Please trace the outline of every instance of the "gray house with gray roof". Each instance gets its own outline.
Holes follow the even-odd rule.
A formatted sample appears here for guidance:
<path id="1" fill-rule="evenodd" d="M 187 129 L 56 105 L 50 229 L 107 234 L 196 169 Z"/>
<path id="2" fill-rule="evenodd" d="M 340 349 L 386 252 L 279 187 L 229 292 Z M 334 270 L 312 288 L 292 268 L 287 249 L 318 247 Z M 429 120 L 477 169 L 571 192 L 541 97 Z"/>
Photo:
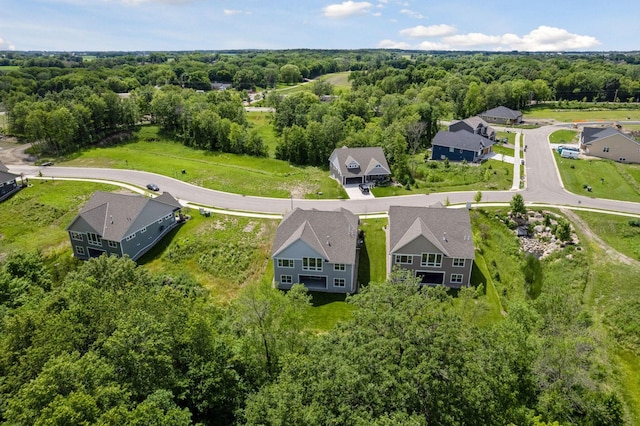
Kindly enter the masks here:
<path id="1" fill-rule="evenodd" d="M 495 142 L 496 136 L 496 131 L 484 120 L 478 116 L 474 116 L 461 120 L 455 120 L 450 123 L 449 127 L 449 131 L 452 132 L 463 130 L 476 134 L 483 136 Z"/>
<path id="2" fill-rule="evenodd" d="M 426 285 L 443 285 L 455 288 L 469 285 L 475 252 L 472 236 L 469 213 L 466 209 L 449 209 L 442 207 L 413 207 L 391 206 L 389 210 L 389 222 L 386 235 L 387 253 L 387 274 L 394 268 L 402 268 L 410 270 Z"/>
<path id="3" fill-rule="evenodd" d="M 504 106 L 500 106 L 490 109 L 480 114 L 478 116 L 487 122 L 492 123 L 511 125 L 512 124 L 520 124 L 523 120 L 523 113 L 517 110 L 513 110 Z"/>
<path id="4" fill-rule="evenodd" d="M 179 223 L 176 218 L 176 214 L 182 207 L 176 199 L 166 192 L 155 198 L 150 198 L 139 195 L 131 195 L 103 192 L 96 192 L 67 228 L 75 257 L 84 260 L 104 254 L 120 256 L 128 255 L 131 259 L 136 260 L 149 250 Z"/>
<path id="5" fill-rule="evenodd" d="M 381 147 L 368 147 L 352 148 L 342 147 L 334 150 L 329 158 L 330 172 L 331 176 L 337 180 L 343 185 L 367 183 L 388 179 L 391 174 L 390 169 L 383 151 Z"/>
<path id="6" fill-rule="evenodd" d="M 358 291 L 357 279 L 360 239 L 358 230 L 359 220 L 357 216 L 343 208 L 334 211 L 308 210 L 297 208 L 285 215 L 277 230 L 272 250 L 272 255 L 274 266 L 274 281 L 279 289 L 290 289 L 293 284 L 298 283 L 302 284 L 311 291 L 338 293 L 354 293 Z"/>

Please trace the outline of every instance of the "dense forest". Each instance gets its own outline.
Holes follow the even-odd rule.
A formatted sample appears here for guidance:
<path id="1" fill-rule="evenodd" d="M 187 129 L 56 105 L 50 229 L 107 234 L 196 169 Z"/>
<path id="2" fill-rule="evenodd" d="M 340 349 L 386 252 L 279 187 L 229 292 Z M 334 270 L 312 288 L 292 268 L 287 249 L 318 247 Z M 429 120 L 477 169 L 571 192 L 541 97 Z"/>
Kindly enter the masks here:
<path id="1" fill-rule="evenodd" d="M 624 410 L 618 395 L 604 383 L 611 373 L 589 329 L 591 320 L 572 293 L 559 287 L 547 289 L 533 303 L 522 300 L 511 303 L 505 320 L 480 327 L 467 317 L 469 304 L 474 304 L 478 289 L 464 289 L 454 298 L 442 288 L 423 288 L 413 277 L 397 271 L 385 283 L 373 283 L 349 299 L 354 308 L 353 317 L 327 333 L 317 334 L 306 328 L 310 297 L 300 285 L 285 294 L 266 285 L 248 285 L 231 304 L 220 305 L 199 286 L 183 276 L 152 275 L 128 259 L 102 257 L 85 262 L 62 275 L 53 274 L 37 254 L 17 253 L 4 260 L 0 270 L 0 296 L 2 323 L 0 338 L 0 418 L 7 424 L 67 425 L 71 424 L 136 425 L 162 424 L 377 425 L 413 425 L 564 424 L 621 425 Z"/>
<path id="2" fill-rule="evenodd" d="M 619 425 L 629 421 L 635 384 L 620 386 L 623 375 L 605 341 L 638 354 L 638 301 L 623 299 L 609 306 L 587 307 L 586 288 L 598 286 L 591 246 L 567 248 L 541 263 L 521 255 L 515 237 L 493 213 L 472 212 L 477 249 L 495 255 L 482 266 L 499 286 L 504 305 L 496 320 L 480 321 L 474 316 L 487 296 L 484 284 L 455 293 L 419 286 L 413 278 L 396 270 L 385 282 L 365 284 L 359 294 L 346 298 L 353 315 L 330 330 L 317 331 L 308 325 L 313 297 L 298 285 L 285 294 L 266 283 L 246 282 L 237 296 L 222 302 L 188 275 L 154 272 L 127 259 L 101 257 L 83 263 L 64 255 L 52 260 L 39 253 L 12 252 L 0 261 L 0 422 L 13 425 L 154 425 L 490 425 Z M 151 122 L 176 141 L 195 148 L 255 156 L 273 156 L 298 165 L 325 165 L 330 152 L 338 146 L 382 146 L 398 181 L 412 183 L 411 157 L 428 147 L 442 120 L 466 117 L 498 105 L 524 110 L 546 102 L 557 108 L 580 107 L 632 108 L 640 97 L 640 53 L 553 54 L 405 52 L 380 50 L 346 51 L 287 51 L 50 53 L 0 52 L 0 108 L 7 112 L 7 126 L 0 132 L 32 143 L 39 154 L 66 155 L 90 146 L 125 140 L 134 128 Z M 278 142 L 272 153 L 249 122 L 244 107 L 254 93 L 263 96 L 258 105 L 276 108 L 271 118 Z M 349 89 L 336 87 L 323 76 L 348 71 Z M 307 81 L 306 88 L 284 96 L 279 90 Z M 531 292 L 527 286 L 545 272 L 544 285 Z M 230 83 L 234 89 L 218 91 L 213 83 Z"/>

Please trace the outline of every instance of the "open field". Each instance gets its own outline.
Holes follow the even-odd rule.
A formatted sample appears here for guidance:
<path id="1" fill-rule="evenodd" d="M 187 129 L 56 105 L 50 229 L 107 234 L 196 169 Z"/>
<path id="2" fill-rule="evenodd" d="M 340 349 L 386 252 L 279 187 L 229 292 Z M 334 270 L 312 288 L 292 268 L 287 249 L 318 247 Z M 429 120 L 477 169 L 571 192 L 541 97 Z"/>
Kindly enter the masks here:
<path id="1" fill-rule="evenodd" d="M 484 161 L 481 165 L 450 162 L 448 168 L 444 161 L 421 161 L 422 155 L 417 155 L 416 160 L 416 183 L 409 188 L 397 186 L 379 187 L 372 188 L 375 196 L 384 196 L 403 195 L 450 191 L 497 190 L 509 189 L 512 185 L 513 165 L 508 163 L 495 160 Z"/>
<path id="2" fill-rule="evenodd" d="M 591 212 L 581 211 L 574 212 L 588 224 L 589 228 L 610 246 L 616 250 L 634 259 L 640 261 L 640 227 L 630 225 L 629 221 L 640 221 L 640 219 L 636 219 L 624 216 L 610 215 L 605 215 Z"/>
<path id="3" fill-rule="evenodd" d="M 268 148 L 268 153 L 270 157 L 274 157 L 275 152 L 278 142 L 278 137 L 271 123 L 273 120 L 274 114 L 269 112 L 246 112 L 246 117 L 252 129 L 255 129 L 262 138 L 264 143 Z"/>
<path id="4" fill-rule="evenodd" d="M 350 73 L 349 70 L 345 72 L 335 73 L 323 75 L 320 79 L 328 82 L 333 85 L 336 89 L 344 91 L 345 90 L 349 90 L 351 87 L 351 83 L 347 80 Z"/>
<path id="5" fill-rule="evenodd" d="M 4 66 L 0 66 L 0 73 L 8 72 L 12 71 L 16 71 L 20 69 L 20 66 L 6 65 L 2 65 Z"/>
<path id="6" fill-rule="evenodd" d="M 625 121 L 640 121 L 640 109 L 626 109 L 610 110 L 606 109 L 588 110 L 584 110 L 578 109 L 570 110 L 547 108 L 539 108 L 523 112 L 523 117 L 526 121 L 549 119 L 555 120 L 560 122 L 577 123 L 588 121 L 619 121 L 623 126 Z"/>
<path id="7" fill-rule="evenodd" d="M 328 176 L 328 172 L 314 167 L 292 167 L 286 162 L 270 158 L 262 158 L 192 149 L 158 135 L 157 128 L 150 126 L 141 128 L 136 134 L 132 142 L 105 148 L 91 148 L 78 153 L 65 160 L 56 160 L 66 166 L 87 167 L 103 167 L 142 170 L 169 176 L 204 187 L 234 193 L 271 197 L 288 198 L 292 193 L 294 198 L 317 197 L 317 192 L 322 192 L 321 198 L 346 198 L 346 194 L 341 186 Z M 179 173 L 182 169 L 187 170 L 185 174 Z M 261 182 L 260 186 L 254 185 L 257 181 Z"/>
<path id="8" fill-rule="evenodd" d="M 569 144 L 578 142 L 578 132 L 573 130 L 562 129 L 554 132 L 549 135 L 549 142 L 554 144 L 565 143 Z"/>
<path id="9" fill-rule="evenodd" d="M 607 160 L 601 160 L 569 159 L 560 157 L 555 150 L 554 154 L 563 183 L 566 189 L 573 193 L 595 197 L 638 202 L 640 198 L 640 165 L 630 164 L 622 164 Z M 584 184 L 592 187 L 591 193 L 583 188 Z"/>

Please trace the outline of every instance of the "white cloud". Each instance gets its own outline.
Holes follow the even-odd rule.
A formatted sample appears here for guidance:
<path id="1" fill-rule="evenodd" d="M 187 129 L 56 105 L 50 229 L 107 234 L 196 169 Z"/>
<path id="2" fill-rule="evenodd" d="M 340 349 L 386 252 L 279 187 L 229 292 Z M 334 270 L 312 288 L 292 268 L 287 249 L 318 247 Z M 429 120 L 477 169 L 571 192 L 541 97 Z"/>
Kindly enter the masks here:
<path id="1" fill-rule="evenodd" d="M 339 4 L 333 4 L 326 6 L 323 10 L 325 16 L 331 18 L 343 18 L 354 15 L 359 15 L 366 14 L 372 6 L 372 4 L 368 2 L 355 2 L 350 0 Z"/>
<path id="2" fill-rule="evenodd" d="M 146 3 L 154 3 L 175 4 L 185 4 L 193 2 L 195 0 L 121 0 L 123 3 L 128 4 L 134 4 L 134 5 Z"/>
<path id="3" fill-rule="evenodd" d="M 400 13 L 407 15 L 413 18 L 419 19 L 423 19 L 424 17 L 423 15 L 418 12 L 413 11 L 408 9 L 401 9 Z"/>
<path id="4" fill-rule="evenodd" d="M 230 9 L 224 9 L 223 11 L 224 15 L 235 15 L 240 14 L 251 15 L 252 13 L 251 11 L 247 11 Z"/>
<path id="5" fill-rule="evenodd" d="M 443 24 L 438 25 L 426 26 L 419 25 L 415 27 L 403 29 L 400 32 L 401 35 L 406 37 L 417 38 L 440 37 L 455 33 L 455 27 L 449 25 Z"/>
<path id="6" fill-rule="evenodd" d="M 380 12 L 374 12 L 376 13 L 372 13 L 372 15 L 378 17 L 382 15 L 382 13 Z"/>
<path id="7" fill-rule="evenodd" d="M 481 47 L 492 48 L 496 50 L 544 51 L 558 51 L 584 49 L 595 47 L 601 43 L 598 40 L 591 36 L 573 34 L 564 29 L 545 26 L 541 26 L 521 37 L 514 34 L 507 33 L 503 35 L 488 35 L 481 33 L 472 33 L 448 36 L 443 38 L 444 42 L 454 48 L 466 48 Z"/>
<path id="8" fill-rule="evenodd" d="M 16 50 L 16 49 L 15 45 L 14 45 L 8 41 L 3 39 L 4 38 L 0 37 L 0 50 Z"/>
<path id="9" fill-rule="evenodd" d="M 386 39 L 381 41 L 377 44 L 377 48 L 390 49 L 408 49 L 411 47 L 408 43 L 404 42 L 398 42 Z"/>
<path id="10" fill-rule="evenodd" d="M 422 50 L 449 50 L 450 48 L 451 47 L 446 44 L 445 44 L 438 42 L 426 41 L 422 41 L 417 47 L 417 49 Z"/>

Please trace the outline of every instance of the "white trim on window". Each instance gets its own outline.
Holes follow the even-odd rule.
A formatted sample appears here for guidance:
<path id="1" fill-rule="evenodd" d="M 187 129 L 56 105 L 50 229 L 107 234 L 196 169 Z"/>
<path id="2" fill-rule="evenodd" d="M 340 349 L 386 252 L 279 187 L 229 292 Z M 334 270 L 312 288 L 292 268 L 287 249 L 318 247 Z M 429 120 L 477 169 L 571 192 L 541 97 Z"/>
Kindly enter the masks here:
<path id="1" fill-rule="evenodd" d="M 280 278 L 280 284 L 292 284 L 292 276 L 290 275 L 281 275 Z"/>
<path id="2" fill-rule="evenodd" d="M 464 267 L 466 262 L 466 259 L 462 258 L 453 258 L 452 262 L 452 266 L 455 267 Z"/>
<path id="3" fill-rule="evenodd" d="M 450 278 L 450 282 L 453 284 L 462 284 L 464 275 L 462 274 L 451 274 Z"/>
<path id="4" fill-rule="evenodd" d="M 83 246 L 75 246 L 75 250 L 78 255 L 85 255 L 85 250 Z"/>
<path id="5" fill-rule="evenodd" d="M 421 266 L 426 267 L 441 267 L 442 263 L 443 255 L 440 253 L 422 253 L 421 262 Z"/>
<path id="6" fill-rule="evenodd" d="M 101 236 L 95 233 L 87 233 L 87 239 L 89 244 L 100 246 L 102 245 L 102 240 Z"/>
<path id="7" fill-rule="evenodd" d="M 73 240 L 79 241 L 83 241 L 83 234 L 79 232 L 71 231 L 70 233 Z"/>
<path id="8" fill-rule="evenodd" d="M 115 241 L 108 240 L 108 247 L 112 248 L 116 248 L 118 247 L 118 243 Z"/>
<path id="9" fill-rule="evenodd" d="M 411 264 L 412 262 L 412 257 L 414 256 L 408 255 L 404 255 L 396 254 L 394 257 L 394 263 L 401 264 Z"/>
<path id="10" fill-rule="evenodd" d="M 295 266 L 294 263 L 294 259 L 282 259 L 278 258 L 277 261 L 277 266 L 281 268 L 292 268 Z"/>
<path id="11" fill-rule="evenodd" d="M 346 282 L 345 278 L 334 278 L 333 281 L 333 286 L 336 287 L 346 287 Z"/>
<path id="12" fill-rule="evenodd" d="M 136 234 L 134 233 L 130 235 L 125 238 L 126 241 L 129 241 L 135 238 L 136 236 Z"/>
<path id="13" fill-rule="evenodd" d="M 305 271 L 322 271 L 323 269 L 323 259 L 321 258 L 313 258 L 303 257 L 303 268 L 301 268 Z"/>
<path id="14" fill-rule="evenodd" d="M 346 264 L 342 263 L 337 263 L 335 264 L 334 265 L 334 271 L 345 271 L 346 269 Z"/>
<path id="15" fill-rule="evenodd" d="M 140 231 L 141 234 L 146 232 L 147 230 L 146 226 L 145 228 L 144 226 Z"/>

